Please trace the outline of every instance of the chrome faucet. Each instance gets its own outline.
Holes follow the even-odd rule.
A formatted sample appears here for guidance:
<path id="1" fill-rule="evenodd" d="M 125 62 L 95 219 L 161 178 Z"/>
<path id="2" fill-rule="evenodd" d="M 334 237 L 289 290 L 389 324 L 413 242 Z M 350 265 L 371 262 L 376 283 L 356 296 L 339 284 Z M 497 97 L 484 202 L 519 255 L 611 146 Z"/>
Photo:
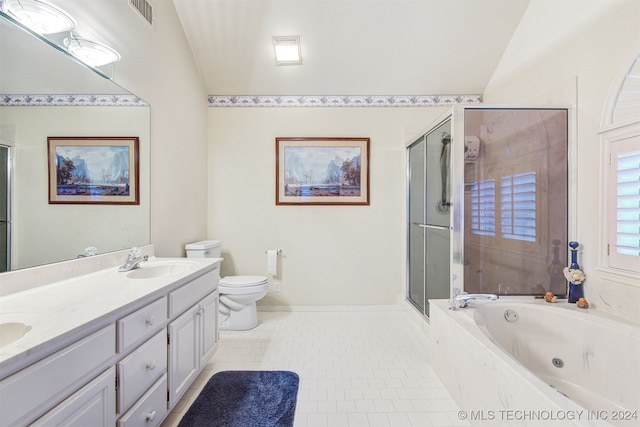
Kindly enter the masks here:
<path id="1" fill-rule="evenodd" d="M 450 300 L 450 310 L 456 310 L 462 308 L 468 307 L 469 302 L 475 300 L 487 300 L 494 301 L 500 298 L 495 294 L 469 294 L 465 292 L 460 292 L 460 289 L 454 288 L 452 292 L 452 296 Z"/>
<path id="2" fill-rule="evenodd" d="M 138 268 L 140 263 L 148 260 L 148 255 L 141 256 L 141 250 L 136 247 L 131 249 L 127 259 L 123 265 L 119 267 L 118 272 L 124 272 L 132 270 Z"/>

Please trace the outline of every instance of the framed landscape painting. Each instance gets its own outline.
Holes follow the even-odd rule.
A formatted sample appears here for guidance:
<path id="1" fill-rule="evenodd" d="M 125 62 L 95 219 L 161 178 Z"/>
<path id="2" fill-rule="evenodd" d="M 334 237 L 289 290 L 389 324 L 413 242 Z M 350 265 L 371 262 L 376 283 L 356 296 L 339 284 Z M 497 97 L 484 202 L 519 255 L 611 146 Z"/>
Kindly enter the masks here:
<path id="1" fill-rule="evenodd" d="M 330 138 L 314 137 L 308 138 L 295 137 L 291 138 L 276 138 L 276 205 L 369 205 L 369 138 Z"/>
<path id="2" fill-rule="evenodd" d="M 139 137 L 48 137 L 49 197 L 49 204 L 108 204 L 139 205 Z"/>

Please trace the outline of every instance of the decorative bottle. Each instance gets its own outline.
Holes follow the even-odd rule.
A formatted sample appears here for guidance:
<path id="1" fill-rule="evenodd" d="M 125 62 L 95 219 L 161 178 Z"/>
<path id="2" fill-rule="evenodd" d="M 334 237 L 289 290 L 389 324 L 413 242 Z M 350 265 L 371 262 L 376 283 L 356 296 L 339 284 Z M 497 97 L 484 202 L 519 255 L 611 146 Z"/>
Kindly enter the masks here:
<path id="1" fill-rule="evenodd" d="M 580 268 L 580 266 L 577 261 L 577 252 L 579 245 L 579 243 L 575 241 L 570 241 L 569 245 L 571 252 L 571 265 L 563 270 L 564 274 L 569 283 L 568 300 L 569 303 L 576 303 L 580 298 L 584 298 L 583 283 L 586 277 Z"/>

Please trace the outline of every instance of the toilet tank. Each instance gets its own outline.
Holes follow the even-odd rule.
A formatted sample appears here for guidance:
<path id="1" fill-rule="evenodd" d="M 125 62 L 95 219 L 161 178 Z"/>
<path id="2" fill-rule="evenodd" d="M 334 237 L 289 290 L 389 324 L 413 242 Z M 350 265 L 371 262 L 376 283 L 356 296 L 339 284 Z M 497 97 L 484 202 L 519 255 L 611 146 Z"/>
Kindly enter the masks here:
<path id="1" fill-rule="evenodd" d="M 185 245 L 186 253 L 188 258 L 221 258 L 221 242 L 218 240 L 206 240 L 192 243 Z"/>

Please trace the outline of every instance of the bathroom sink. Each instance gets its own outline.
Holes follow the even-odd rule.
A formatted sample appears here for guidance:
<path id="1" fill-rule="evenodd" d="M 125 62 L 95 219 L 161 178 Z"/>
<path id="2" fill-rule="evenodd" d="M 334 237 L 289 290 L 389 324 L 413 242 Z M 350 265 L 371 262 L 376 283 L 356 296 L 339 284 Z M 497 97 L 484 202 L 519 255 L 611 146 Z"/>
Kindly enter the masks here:
<path id="1" fill-rule="evenodd" d="M 172 262 L 165 262 L 154 264 L 142 264 L 139 268 L 127 273 L 127 277 L 133 279 L 147 279 L 172 276 L 184 273 L 193 268 L 196 263 L 186 262 L 178 262 L 174 261 Z"/>
<path id="2" fill-rule="evenodd" d="M 8 312 L 0 313 L 0 348 L 7 346 L 19 340 L 33 330 L 40 330 L 48 328 L 55 323 L 56 315 L 49 312 L 26 312 Z"/>
<path id="3" fill-rule="evenodd" d="M 21 322 L 4 322 L 0 324 L 0 348 L 10 344 L 18 340 L 27 334 L 33 327 Z"/>

